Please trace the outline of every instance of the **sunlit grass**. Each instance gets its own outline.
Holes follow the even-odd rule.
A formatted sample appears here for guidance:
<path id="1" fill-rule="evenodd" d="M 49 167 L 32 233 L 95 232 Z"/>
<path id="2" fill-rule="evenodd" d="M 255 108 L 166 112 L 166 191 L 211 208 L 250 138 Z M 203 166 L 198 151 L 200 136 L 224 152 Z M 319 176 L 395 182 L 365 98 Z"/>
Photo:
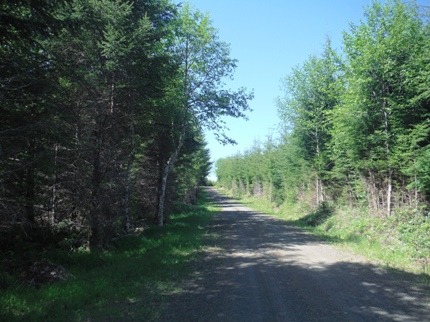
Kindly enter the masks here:
<path id="1" fill-rule="evenodd" d="M 17 278 L 9 287 L 0 291 L 0 321 L 97 321 L 114 320 L 118 321 L 137 320 L 156 320 L 163 300 L 163 294 L 175 290 L 179 280 L 191 272 L 191 264 L 202 251 L 203 238 L 207 238 L 206 227 L 213 213 L 213 208 L 208 208 L 208 203 L 202 201 L 196 206 L 182 206 L 179 213 L 172 216 L 169 224 L 162 227 L 152 227 L 139 236 L 131 236 L 116 241 L 109 250 L 103 252 L 77 253 L 69 253 L 56 250 L 44 252 L 43 258 L 64 266 L 73 275 L 68 280 L 36 288 L 28 286 Z"/>

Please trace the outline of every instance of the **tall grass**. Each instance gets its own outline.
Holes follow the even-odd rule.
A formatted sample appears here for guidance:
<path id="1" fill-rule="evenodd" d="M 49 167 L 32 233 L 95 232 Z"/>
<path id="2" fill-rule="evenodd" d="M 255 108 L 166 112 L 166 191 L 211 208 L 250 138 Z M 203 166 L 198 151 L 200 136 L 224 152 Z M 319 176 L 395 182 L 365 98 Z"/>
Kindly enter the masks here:
<path id="1" fill-rule="evenodd" d="M 10 273 L 2 273 L 3 287 L 0 293 L 0 321 L 101 321 L 112 320 L 119 321 L 136 320 L 143 321 L 156 320 L 163 300 L 163 294 L 176 288 L 177 282 L 191 272 L 191 263 L 198 257 L 202 250 L 203 240 L 206 236 L 206 227 L 213 213 L 206 200 L 201 200 L 197 206 L 181 205 L 177 214 L 171 216 L 170 223 L 162 227 L 151 227 L 138 236 L 130 236 L 116 241 L 109 250 L 98 252 L 76 252 L 70 253 L 57 249 L 51 249 L 31 256 L 42 258 L 63 266 L 73 275 L 68 280 L 38 287 L 28 286 L 20 277 Z M 7 254 L 3 253 L 3 261 L 7 260 Z"/>

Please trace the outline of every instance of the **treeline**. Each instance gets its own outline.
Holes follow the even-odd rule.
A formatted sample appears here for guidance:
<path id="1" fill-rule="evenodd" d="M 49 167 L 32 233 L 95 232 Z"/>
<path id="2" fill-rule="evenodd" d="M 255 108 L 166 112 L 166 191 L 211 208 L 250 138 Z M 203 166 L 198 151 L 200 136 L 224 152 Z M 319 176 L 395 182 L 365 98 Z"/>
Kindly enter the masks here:
<path id="1" fill-rule="evenodd" d="M 335 52 L 327 39 L 322 55 L 311 56 L 302 64 L 294 69 L 282 82 L 284 96 L 277 99 L 281 130 L 280 139 L 268 138 L 264 144 L 257 143 L 247 151 L 216 161 L 216 173 L 220 184 L 240 195 L 246 194 L 263 197 L 279 205 L 300 203 L 314 208 L 328 202 L 355 207 L 367 207 L 372 214 L 379 216 L 391 216 L 397 209 L 428 212 L 430 196 L 430 43 L 429 8 L 419 7 L 415 2 L 392 1 L 374 2 L 365 11 L 363 19 L 358 25 L 352 25 L 348 31 L 343 33 L 343 51 Z"/>
<path id="2" fill-rule="evenodd" d="M 220 140 L 229 141 L 219 120 L 221 116 L 243 117 L 252 95 L 244 90 L 230 91 L 223 89 L 222 78 L 231 77 L 237 62 L 230 58 L 229 46 L 220 40 L 208 17 L 186 4 L 178 6 L 167 0 L 139 0 L 131 1 L 97 0 L 49 1 L 39 0 L 7 0 L 0 3 L 0 228 L 1 244 L 6 247 L 21 240 L 41 241 L 53 238 L 71 246 L 102 247 L 115 237 L 127 234 L 137 227 L 155 223 L 162 225 L 168 218 L 173 201 L 194 202 L 198 185 L 203 183 L 210 168 L 210 156 L 201 130 L 208 127 L 218 133 Z"/>

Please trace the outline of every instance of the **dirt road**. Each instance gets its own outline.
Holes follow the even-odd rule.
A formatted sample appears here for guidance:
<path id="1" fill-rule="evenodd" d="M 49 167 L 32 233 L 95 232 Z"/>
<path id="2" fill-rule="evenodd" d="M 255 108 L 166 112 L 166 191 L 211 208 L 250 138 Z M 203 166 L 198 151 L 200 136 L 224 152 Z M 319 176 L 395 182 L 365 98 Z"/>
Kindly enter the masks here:
<path id="1" fill-rule="evenodd" d="M 167 295 L 167 305 L 160 319 L 164 321 L 422 321 L 430 321 L 429 288 L 416 283 L 416 276 L 389 272 L 347 253 L 338 250 L 322 242 L 316 238 L 273 217 L 256 212 L 218 194 L 214 189 L 210 189 L 211 196 L 217 200 L 222 211 L 214 218 L 209 233 L 219 234 L 219 238 L 208 245 L 204 258 L 196 264 L 192 278 L 183 284 L 184 291 Z"/>

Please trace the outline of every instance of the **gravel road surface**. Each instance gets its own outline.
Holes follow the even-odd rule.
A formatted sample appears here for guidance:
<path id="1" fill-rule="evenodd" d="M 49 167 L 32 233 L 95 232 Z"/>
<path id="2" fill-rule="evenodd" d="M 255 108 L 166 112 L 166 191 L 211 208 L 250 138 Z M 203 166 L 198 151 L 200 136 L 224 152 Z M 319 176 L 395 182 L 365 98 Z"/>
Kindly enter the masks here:
<path id="1" fill-rule="evenodd" d="M 418 277 L 411 274 L 390 272 L 354 255 L 339 250 L 301 230 L 287 225 L 284 221 L 257 212 L 245 207 L 230 199 L 221 195 L 214 188 L 207 188 L 211 196 L 219 203 L 220 211 L 213 220 L 209 232 L 220 236 L 216 241 L 209 241 L 204 256 L 195 265 L 195 271 L 191 278 L 182 284 L 183 291 L 166 294 L 166 304 L 161 316 L 160 321 L 425 321 L 430 321 L 429 287 L 418 283 Z"/>

